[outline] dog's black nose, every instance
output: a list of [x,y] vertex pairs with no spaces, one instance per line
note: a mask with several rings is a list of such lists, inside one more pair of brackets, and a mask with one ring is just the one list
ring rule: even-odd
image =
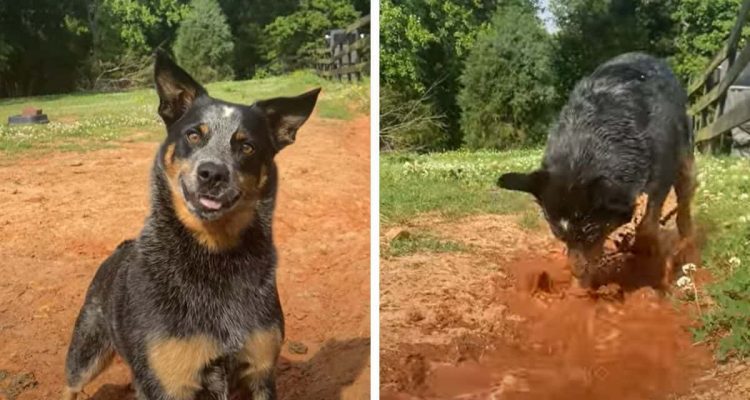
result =
[[204,162],[198,166],[197,171],[198,179],[201,184],[213,185],[220,182],[227,182],[229,179],[229,170],[226,165],[213,162]]

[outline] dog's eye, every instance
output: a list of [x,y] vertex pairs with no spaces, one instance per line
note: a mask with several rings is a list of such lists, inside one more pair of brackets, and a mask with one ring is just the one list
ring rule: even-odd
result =
[[202,137],[198,132],[194,131],[190,131],[189,133],[188,131],[187,137],[188,141],[192,144],[197,144],[201,142]]
[[242,152],[246,155],[250,155],[254,153],[255,151],[255,149],[253,145],[248,143],[243,143],[241,149],[242,147]]

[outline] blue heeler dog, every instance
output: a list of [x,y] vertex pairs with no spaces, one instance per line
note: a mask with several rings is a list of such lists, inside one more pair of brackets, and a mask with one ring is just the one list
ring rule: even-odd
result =
[[686,112],[687,94],[667,65],[659,59],[640,53],[627,53],[619,56],[603,64],[576,85],[560,115],[558,123],[549,135],[541,167],[530,173],[507,173],[499,178],[498,185],[503,188],[531,193],[540,205],[554,235],[566,244],[574,275],[581,278],[599,261],[606,237],[633,217],[637,197],[644,192],[648,195],[647,211],[636,231],[635,250],[650,253],[657,251],[659,220],[662,206],[672,186],[678,199],[677,224],[681,238],[690,237],[692,229],[690,205],[696,186],[694,170],[694,139]]

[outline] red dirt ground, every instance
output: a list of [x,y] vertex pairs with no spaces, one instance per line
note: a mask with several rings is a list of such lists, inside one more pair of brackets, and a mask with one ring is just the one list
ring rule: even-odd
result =
[[[138,234],[148,209],[148,174],[158,143],[131,142],[117,148],[86,153],[60,153],[28,156],[0,165],[0,205],[0,278],[0,383],[6,375],[26,377],[33,373],[32,382],[19,388],[18,400],[58,398],[63,384],[63,365],[71,330],[86,289],[98,265],[123,240]],[[349,122],[313,118],[299,133],[297,142],[277,156],[281,177],[275,221],[275,235],[280,259],[278,282],[285,314],[288,341],[300,342],[308,347],[306,355],[293,355],[285,345],[278,374],[280,399],[369,399],[369,168],[369,119],[365,117]],[[133,394],[126,386],[130,379],[127,369],[120,360],[84,390],[94,400],[133,399]]]
[[[480,215],[453,220],[425,216],[407,225],[384,231],[380,240],[384,244],[401,230],[428,230],[446,239],[462,242],[470,251],[438,254],[422,253],[381,260],[381,394],[387,400],[441,399],[584,400],[750,399],[750,377],[746,364],[736,363],[732,368],[716,367],[707,346],[694,344],[689,329],[698,310],[696,305],[678,305],[669,294],[679,291],[674,287],[662,291],[667,258],[678,241],[673,228],[662,230],[662,255],[654,257],[621,256],[608,263],[609,280],[616,282],[590,294],[571,288],[571,277],[562,248],[543,228],[532,231],[520,227],[515,216]],[[697,249],[689,247],[672,259],[676,266],[698,258]],[[702,270],[698,270],[697,282],[706,281]]]

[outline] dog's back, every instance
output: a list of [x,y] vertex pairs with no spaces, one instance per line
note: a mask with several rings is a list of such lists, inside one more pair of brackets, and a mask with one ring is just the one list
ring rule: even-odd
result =
[[543,163],[550,168],[571,175],[571,179],[585,180],[604,175],[613,182],[637,185],[633,189],[648,192],[655,189],[647,186],[664,184],[673,177],[680,157],[692,150],[693,140],[686,113],[687,94],[666,64],[657,58],[641,53],[627,53],[609,61],[599,67],[588,77],[579,82],[571,94],[568,103],[561,112],[558,125],[550,134]]

